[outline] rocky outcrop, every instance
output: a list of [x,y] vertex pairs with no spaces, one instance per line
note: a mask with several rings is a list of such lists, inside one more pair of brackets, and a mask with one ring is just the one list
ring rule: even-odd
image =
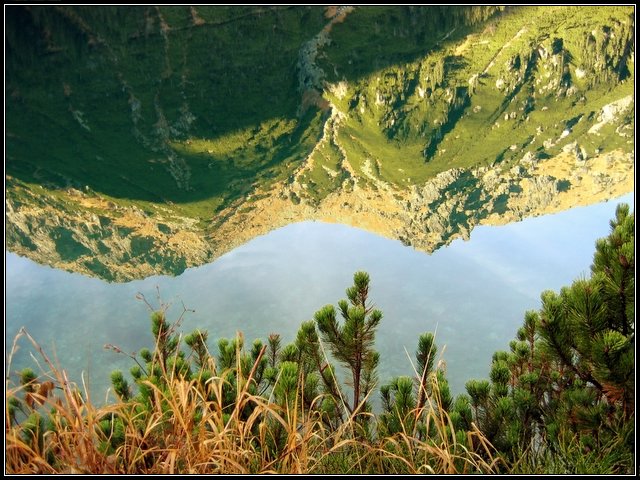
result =
[[469,170],[455,169],[443,172],[427,182],[404,191],[391,188],[343,188],[331,193],[316,205],[303,200],[296,204],[291,202],[287,193],[292,185],[278,184],[252,203],[249,209],[243,202],[220,213],[220,222],[212,229],[205,229],[194,220],[177,216],[163,205],[149,213],[137,207],[121,207],[93,193],[70,189],[54,196],[36,192],[9,179],[8,183],[16,194],[6,200],[7,249],[43,264],[119,282],[160,274],[178,275],[188,267],[202,265],[257,236],[296,221],[316,220],[340,223],[362,228],[428,252],[432,252],[458,238],[468,239],[475,225],[498,225],[617,197],[633,190],[633,155],[616,152],[598,155],[578,163],[572,150],[548,159],[522,164],[505,171],[498,167],[481,167]]
[[456,169],[443,172],[421,186],[414,186],[406,191],[376,188],[344,189],[331,193],[318,206],[303,201],[295,205],[275,193],[289,188],[280,184],[271,195],[255,203],[252,211],[242,215],[230,214],[227,221],[211,234],[218,248],[226,252],[228,239],[232,239],[231,249],[257,236],[290,223],[309,219],[341,223],[365,229],[425,251],[432,252],[458,238],[468,239],[475,225],[501,225],[528,217],[558,212],[565,209],[618,197],[633,190],[633,155],[618,151],[589,158],[577,169],[575,156],[567,153],[526,165],[521,164],[505,172],[497,167],[482,167],[469,170]]
[[14,198],[6,199],[6,237],[8,248],[13,252],[32,259],[39,263],[112,281],[122,282],[159,274],[179,275],[186,267],[205,263],[213,259],[213,252],[194,219],[182,218],[163,212],[161,208],[152,215],[135,206],[121,207],[96,195],[72,189],[54,195],[33,192],[9,178],[8,182],[14,190]]
[[572,151],[527,166],[519,165],[506,172],[484,167],[473,169],[468,171],[460,170],[444,172],[420,188],[415,187],[407,202],[405,226],[395,235],[418,248],[431,252],[457,238],[468,238],[470,231],[478,224],[498,225],[520,220],[526,217],[558,212],[564,209],[618,197],[633,190],[633,154],[618,152],[598,156],[582,162],[585,166],[576,171],[577,158]]
[[588,131],[589,134],[597,134],[602,127],[615,121],[624,111],[633,106],[633,95],[629,95],[619,100],[611,103],[604,106],[599,113],[597,119],[598,120]]

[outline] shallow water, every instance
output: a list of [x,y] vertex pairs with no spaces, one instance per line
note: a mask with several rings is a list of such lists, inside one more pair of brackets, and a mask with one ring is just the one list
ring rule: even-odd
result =
[[[487,376],[493,351],[507,349],[527,310],[540,308],[539,295],[545,289],[557,290],[580,276],[588,276],[596,239],[607,235],[617,205],[621,200],[633,205],[633,193],[619,199],[498,227],[476,227],[469,241],[458,240],[430,255],[385,238],[343,225],[309,222],[293,224],[257,238],[205,266],[188,269],[179,277],[156,276],[123,284],[113,284],[40,265],[11,253],[6,252],[6,337],[7,351],[18,329],[23,325],[51,356],[56,356],[73,380],[80,381],[83,370],[95,400],[102,401],[109,384],[109,374],[115,367],[128,371],[133,361],[103,348],[109,342],[129,352],[152,346],[147,306],[134,298],[141,291],[151,303],[156,304],[156,286],[163,300],[171,303],[170,318],[176,318],[185,306],[196,311],[187,315],[182,326],[186,333],[196,328],[209,329],[211,351],[216,351],[215,340],[242,331],[248,342],[277,331],[285,341],[292,341],[301,322],[312,318],[315,311],[327,303],[336,304],[350,284],[355,270],[366,270],[371,276],[370,298],[385,314],[377,333],[376,347],[381,353],[380,381],[387,381],[391,376],[413,374],[407,351],[413,360],[419,334],[433,330],[454,393],[463,393],[466,380]],[[35,363],[28,353],[34,350],[22,339],[21,348],[13,358],[12,371]]]

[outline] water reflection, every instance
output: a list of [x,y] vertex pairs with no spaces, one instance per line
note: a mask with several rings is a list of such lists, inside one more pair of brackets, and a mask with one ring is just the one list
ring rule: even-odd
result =
[[[111,369],[118,368],[128,371],[132,360],[103,349],[104,343],[113,343],[130,352],[152,344],[147,308],[133,297],[140,291],[152,301],[157,285],[164,300],[174,303],[169,313],[178,316],[182,309],[181,302],[197,311],[187,316],[182,329],[207,328],[212,339],[232,336],[240,329],[248,340],[278,331],[287,342],[293,339],[300,323],[311,318],[320,307],[344,298],[344,289],[351,284],[354,270],[368,270],[372,280],[371,298],[384,314],[375,343],[381,354],[380,380],[385,381],[391,376],[412,373],[406,350],[413,359],[419,333],[433,330],[443,355],[454,394],[462,392],[467,379],[486,376],[493,351],[506,348],[522,321],[524,310],[538,308],[540,291],[559,288],[581,275],[588,276],[595,240],[606,235],[618,201],[633,204],[633,193],[620,199],[499,227],[476,227],[469,242],[456,240],[448,247],[429,255],[364,231],[342,225],[308,222],[293,224],[257,238],[208,265],[187,270],[178,278],[158,276],[122,284],[113,284],[40,265],[6,252],[6,341],[9,346],[19,328],[24,325],[51,355],[56,357],[76,381],[82,371],[88,372],[93,395],[103,399]],[[34,364],[27,353],[31,350],[25,342],[15,357],[13,369]]]

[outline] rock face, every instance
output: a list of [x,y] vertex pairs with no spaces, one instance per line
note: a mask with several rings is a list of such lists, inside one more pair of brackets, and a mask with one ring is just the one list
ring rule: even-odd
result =
[[11,250],[43,264],[119,282],[160,274],[179,275],[185,268],[204,264],[257,236],[293,222],[313,219],[341,223],[363,228],[427,252],[432,252],[458,238],[468,239],[475,225],[498,225],[617,197],[633,190],[633,154],[613,152],[589,158],[578,170],[573,153],[564,153],[527,167],[519,166],[503,173],[499,168],[482,167],[469,170],[457,169],[444,172],[421,185],[405,190],[360,188],[334,191],[317,205],[302,202],[294,204],[283,194],[290,186],[278,185],[267,195],[253,203],[251,211],[240,208],[224,212],[225,220],[208,236],[192,219],[175,217],[164,206],[150,214],[136,207],[120,208],[94,193],[87,194],[72,189],[55,198],[32,194],[29,190],[11,185],[22,193],[20,201],[6,200],[7,243]]
[[292,205],[275,194],[258,202],[252,211],[244,215],[230,218],[212,238],[224,245],[224,238],[234,238],[232,248],[274,228],[293,222],[311,219],[342,223],[366,229],[392,239],[397,239],[420,250],[432,252],[458,238],[468,239],[471,231],[477,225],[501,225],[528,217],[558,212],[565,209],[618,197],[633,190],[633,155],[620,152],[614,152],[591,158],[577,171],[575,156],[564,153],[527,167],[519,166],[505,172],[498,168],[481,167],[469,170],[458,169],[444,172],[420,186],[414,186],[409,190],[377,189],[339,190],[328,196],[316,207],[305,203]]
[[603,106],[597,117],[598,122],[591,127],[588,131],[589,134],[597,134],[600,129],[607,124],[611,124],[626,110],[633,104],[633,95],[629,95],[621,99]]
[[399,236],[418,248],[430,252],[460,237],[467,240],[473,227],[480,224],[499,225],[521,220],[526,217],[558,212],[564,209],[614,198],[633,190],[633,155],[617,152],[603,156],[593,158],[580,175],[575,174],[575,159],[572,155],[562,154],[528,168],[517,167],[501,174],[494,169],[483,167],[439,176],[415,191],[408,204],[412,216]]
[[634,15],[631,7],[553,7],[553,16],[546,7],[325,7],[160,7],[85,9],[72,6],[7,8],[6,103],[6,248],[43,263],[116,282],[158,274],[178,275],[187,267],[201,265],[260,234],[296,221],[311,219],[342,223],[363,228],[430,252],[459,237],[468,239],[475,224],[498,224],[612,198],[633,190],[634,144]]
[[[138,207],[122,208],[93,194],[88,194],[72,189],[54,197],[46,194],[37,195],[23,187],[11,185],[20,195],[20,200],[6,199],[6,237],[10,250],[44,264],[101,278],[110,281],[122,282],[159,274],[179,275],[188,266],[204,264],[213,258],[212,250],[193,220],[160,213],[152,218]],[[7,183],[11,184],[14,180],[9,178]]]

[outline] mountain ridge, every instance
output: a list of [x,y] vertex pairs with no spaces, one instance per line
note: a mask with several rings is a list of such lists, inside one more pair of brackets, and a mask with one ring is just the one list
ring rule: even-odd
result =
[[[155,274],[178,274],[188,267],[205,263],[251,238],[293,221],[312,219],[344,222],[431,251],[469,233],[475,224],[498,224],[609,198],[633,190],[633,8],[624,7],[450,7],[217,8],[200,6],[119,8],[23,7],[7,8],[6,211],[7,249],[38,261],[118,282]],[[25,45],[25,31],[40,39],[33,48]]]

